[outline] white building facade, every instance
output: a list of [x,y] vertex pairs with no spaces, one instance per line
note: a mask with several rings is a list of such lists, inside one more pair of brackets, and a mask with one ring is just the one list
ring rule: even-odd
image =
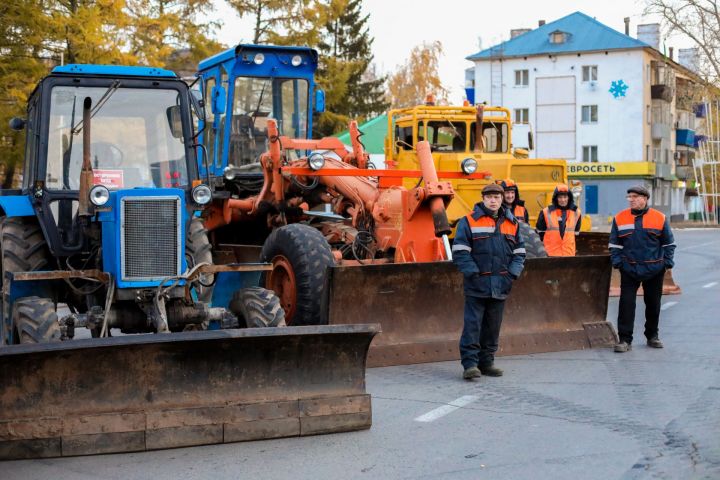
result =
[[511,40],[468,57],[476,65],[466,72],[468,98],[471,102],[505,106],[513,112],[513,142],[515,147],[528,148],[528,131],[533,130],[534,145],[531,158],[561,158],[568,161],[568,175],[582,180],[586,187],[580,207],[602,225],[618,211],[626,207],[625,192],[630,185],[644,183],[652,192],[651,204],[676,220],[687,218],[695,206],[693,198],[686,197],[687,185],[676,167],[681,156],[678,152],[686,151],[685,160],[694,148],[692,134],[701,120],[696,117],[692,100],[682,96],[683,89],[692,86],[696,78],[690,70],[665,57],[648,43],[656,42],[660,32],[656,26],[639,26],[640,40],[628,37],[578,12],[533,30],[515,30]]

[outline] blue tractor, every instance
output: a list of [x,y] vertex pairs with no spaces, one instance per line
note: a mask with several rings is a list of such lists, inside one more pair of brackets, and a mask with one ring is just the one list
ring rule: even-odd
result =
[[[26,119],[12,119],[11,127],[28,133],[21,189],[0,191],[0,263],[2,270],[2,314],[0,344],[41,343],[73,338],[77,327],[87,327],[94,337],[107,336],[114,327],[125,333],[160,332],[240,326],[275,326],[283,323],[283,312],[272,292],[257,287],[262,270],[269,267],[260,264],[214,265],[212,248],[199,214],[214,196],[203,165],[203,149],[197,145],[193,111],[201,125],[205,122],[203,103],[175,73],[159,68],[91,65],[69,65],[57,67],[39,83],[29,99]],[[264,113],[264,99],[251,111]],[[267,95],[274,100],[283,89],[271,92],[268,86]]]

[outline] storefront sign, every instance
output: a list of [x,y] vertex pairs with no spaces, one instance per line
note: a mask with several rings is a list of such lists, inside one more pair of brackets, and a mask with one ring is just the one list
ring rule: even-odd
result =
[[584,163],[567,163],[567,173],[569,177],[608,176],[655,176],[656,165],[651,162],[606,162]]

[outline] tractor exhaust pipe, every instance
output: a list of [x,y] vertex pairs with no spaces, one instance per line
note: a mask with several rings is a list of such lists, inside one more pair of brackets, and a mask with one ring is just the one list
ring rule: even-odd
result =
[[478,105],[476,115],[475,135],[474,152],[483,152],[483,123],[484,105]]
[[83,162],[80,177],[80,181],[78,205],[78,214],[81,216],[88,216],[92,215],[89,203],[89,192],[94,182],[91,160],[91,113],[92,99],[89,97],[85,97],[83,105]]

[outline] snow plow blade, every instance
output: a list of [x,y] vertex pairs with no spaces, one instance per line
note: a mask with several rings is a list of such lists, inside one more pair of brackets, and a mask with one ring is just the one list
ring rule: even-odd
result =
[[[578,236],[577,243],[577,255],[595,255],[608,254],[609,233],[601,232],[583,232]],[[682,293],[679,285],[675,282],[672,274],[672,270],[666,270],[663,280],[663,295],[678,295]],[[611,280],[609,297],[616,297],[620,296],[620,284],[621,278],[619,270],[613,270]],[[643,295],[642,285],[638,290],[638,295]]]
[[[463,324],[464,300],[461,275],[451,262],[335,267],[331,268],[328,301],[329,324],[337,324],[370,321],[381,323],[382,331],[371,344],[368,360],[369,367],[411,364],[459,359],[458,344]],[[506,305],[500,340],[500,355],[514,355],[612,346],[616,340],[614,329],[606,320],[611,266],[607,256],[589,256],[585,257],[527,259],[523,275],[515,284]]]
[[365,363],[369,344],[379,329],[378,325],[344,325],[207,331],[149,335],[136,335],[32,345],[0,347],[0,459],[36,458],[139,451],[368,429],[371,425],[371,401],[365,389]]

